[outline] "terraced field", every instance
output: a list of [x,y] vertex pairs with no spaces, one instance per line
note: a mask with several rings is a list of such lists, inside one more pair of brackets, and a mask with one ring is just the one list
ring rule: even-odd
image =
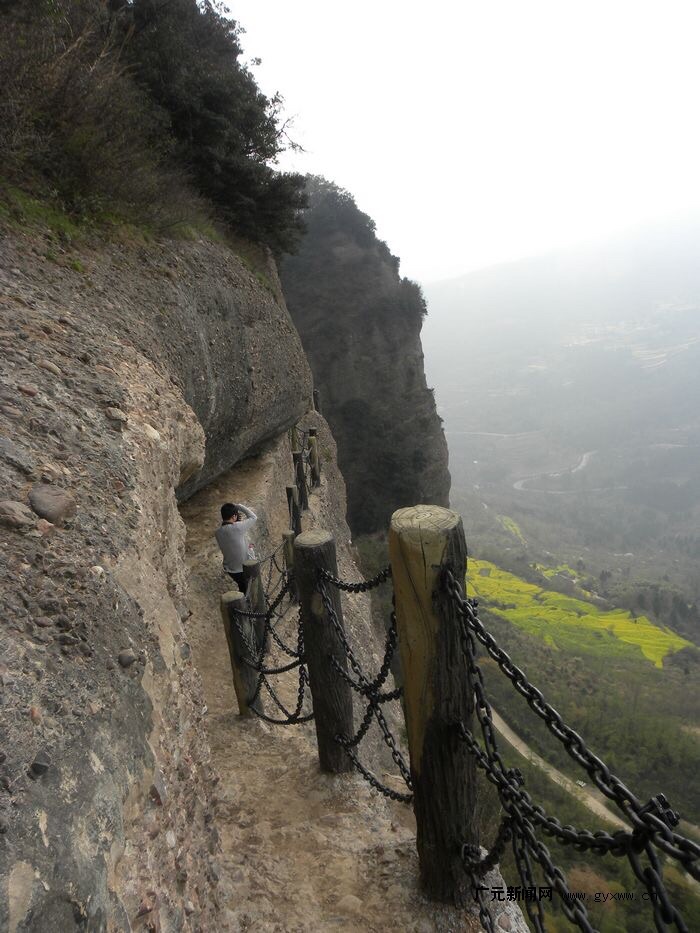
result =
[[584,652],[609,658],[613,656],[642,657],[661,669],[667,656],[691,644],[669,629],[657,626],[645,616],[634,616],[627,610],[603,611],[591,602],[542,588],[500,568],[489,561],[469,559],[467,576],[469,596],[478,598],[485,609],[507,620],[527,632],[536,635],[553,648],[575,654]]
[[505,515],[498,515],[497,518],[504,529],[512,534],[515,539],[525,547],[527,543],[526,540],[518,524],[511,518]]

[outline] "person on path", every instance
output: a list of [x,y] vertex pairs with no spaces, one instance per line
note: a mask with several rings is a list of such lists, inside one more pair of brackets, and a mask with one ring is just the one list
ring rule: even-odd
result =
[[223,556],[223,569],[237,584],[242,593],[246,594],[247,582],[243,572],[243,561],[249,560],[249,544],[247,533],[257,520],[257,516],[253,510],[241,504],[225,503],[221,508],[222,523],[215,533],[216,540]]

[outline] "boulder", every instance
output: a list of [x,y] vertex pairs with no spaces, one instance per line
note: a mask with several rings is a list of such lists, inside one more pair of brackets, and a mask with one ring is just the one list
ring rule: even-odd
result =
[[73,496],[61,488],[48,484],[38,484],[32,488],[29,494],[29,503],[36,514],[55,525],[62,525],[65,519],[72,517],[76,511],[76,502]]

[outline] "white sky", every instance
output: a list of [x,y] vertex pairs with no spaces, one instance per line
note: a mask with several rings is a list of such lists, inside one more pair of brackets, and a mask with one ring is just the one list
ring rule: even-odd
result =
[[246,30],[243,41],[246,58],[261,57],[262,65],[252,70],[265,93],[281,92],[294,119],[293,137],[307,153],[284,155],[282,168],[320,174],[349,190],[402,262],[402,273],[423,282],[458,275],[474,268],[589,239],[651,219],[700,208],[700,122],[698,118],[700,3],[634,0],[435,0],[426,4],[407,0],[344,0],[226,0],[232,14]]

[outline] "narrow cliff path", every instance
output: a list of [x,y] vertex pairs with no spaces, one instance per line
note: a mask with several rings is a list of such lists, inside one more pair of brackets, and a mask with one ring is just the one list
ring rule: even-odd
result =
[[[410,807],[384,800],[357,775],[329,776],[318,771],[313,723],[294,726],[271,726],[257,719],[243,719],[238,715],[219,609],[219,596],[230,587],[221,569],[221,559],[212,536],[222,501],[241,501],[257,509],[264,538],[256,542],[264,554],[276,547],[287,524],[283,472],[289,473],[288,452],[279,447],[243,463],[187,502],[180,511],[187,527],[187,562],[190,573],[189,603],[192,614],[187,624],[194,660],[202,678],[207,706],[206,721],[215,765],[220,776],[219,803],[215,819],[224,855],[219,873],[228,911],[228,930],[312,931],[333,930],[469,931],[481,929],[474,915],[428,903],[418,891],[414,824]],[[306,529],[317,520],[328,526],[329,514],[322,492],[313,496],[312,512],[304,515]],[[288,680],[280,689],[281,696],[293,704],[295,684]]]

